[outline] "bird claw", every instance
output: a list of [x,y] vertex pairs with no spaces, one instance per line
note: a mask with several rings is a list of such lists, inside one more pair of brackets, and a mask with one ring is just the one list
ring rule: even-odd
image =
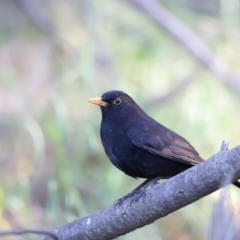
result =
[[114,202],[114,206],[118,206],[122,205],[122,204],[127,198],[126,197],[128,196],[123,197],[118,199]]
[[130,198],[132,198],[132,199],[130,203],[130,207],[131,207],[132,203],[138,201],[141,197],[146,195],[146,193],[153,185],[158,184],[160,183],[156,182],[160,179],[159,178],[155,178],[157,179],[149,180],[147,181],[142,184],[131,192],[125,196],[116,200],[114,203],[114,206],[118,206],[122,205],[124,201]]
[[118,199],[114,202],[114,206],[118,206],[122,205],[124,201],[132,197],[133,197],[134,193],[135,192],[132,192],[123,197]]
[[146,195],[146,191],[139,191],[138,193],[136,192],[132,193],[132,192],[129,194],[123,197],[118,199],[114,202],[114,206],[119,206],[123,204],[123,202],[130,198],[132,198],[130,202],[130,207],[131,207],[133,202],[137,202],[141,197]]

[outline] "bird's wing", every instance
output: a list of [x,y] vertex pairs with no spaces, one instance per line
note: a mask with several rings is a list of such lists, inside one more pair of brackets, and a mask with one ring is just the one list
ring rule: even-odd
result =
[[159,124],[162,127],[157,126],[153,127],[144,125],[143,124],[141,128],[137,127],[131,129],[127,134],[132,143],[139,148],[146,150],[155,155],[156,155],[179,162],[192,165],[195,165],[203,161],[203,160],[198,153],[190,143],[180,136],[172,131]]

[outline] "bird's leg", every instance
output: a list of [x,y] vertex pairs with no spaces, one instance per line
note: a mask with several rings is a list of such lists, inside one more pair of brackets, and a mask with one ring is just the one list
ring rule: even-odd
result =
[[133,197],[133,199],[130,204],[131,206],[132,202],[137,201],[140,197],[144,195],[148,189],[152,187],[157,181],[161,179],[161,177],[159,177],[152,179],[148,179],[146,180],[131,192],[122,198],[119,199],[115,201],[114,205],[120,205],[127,199],[131,197]]
[[132,202],[136,201],[141,197],[146,194],[147,190],[149,189],[158,182],[161,178],[162,177],[158,177],[153,179],[148,179],[141,184],[141,188],[137,189],[137,191],[135,191],[136,189],[133,190],[135,193],[133,197],[133,199],[130,204],[131,206]]

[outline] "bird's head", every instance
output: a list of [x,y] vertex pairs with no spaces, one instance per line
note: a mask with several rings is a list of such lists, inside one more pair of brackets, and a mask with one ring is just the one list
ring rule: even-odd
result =
[[90,102],[94,104],[99,105],[101,109],[103,117],[114,118],[120,118],[126,116],[131,113],[141,110],[140,108],[129,95],[121,91],[118,91],[114,90],[105,93],[100,97],[102,98],[90,98],[89,101]]

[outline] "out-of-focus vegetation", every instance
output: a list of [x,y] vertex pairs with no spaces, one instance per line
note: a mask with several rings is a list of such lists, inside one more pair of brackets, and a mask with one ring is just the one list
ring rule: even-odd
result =
[[[140,184],[140,180],[131,179],[115,168],[106,157],[100,141],[99,132],[101,117],[99,108],[90,104],[86,100],[112,89],[119,89],[128,93],[152,116],[166,126],[179,133],[191,142],[205,159],[217,152],[223,139],[228,138],[232,147],[240,143],[239,113],[240,97],[236,95],[196,61],[187,50],[183,47],[165,31],[158,28],[135,8],[124,1],[98,0],[41,1],[9,0],[0,2],[0,166],[0,229],[28,227],[54,228],[108,206]],[[225,60],[234,72],[240,77],[240,54],[239,1],[213,1],[197,6],[197,1],[166,1],[164,6],[175,14],[177,18],[197,33],[215,54]],[[203,239],[210,223],[213,207],[219,195],[215,193],[158,221],[151,225],[119,238],[123,240],[132,239],[158,239],[177,240]],[[154,99],[169,93],[175,86],[190,77],[191,81],[180,89],[179,94],[163,102]],[[239,192],[231,186],[233,208],[238,206]]]

